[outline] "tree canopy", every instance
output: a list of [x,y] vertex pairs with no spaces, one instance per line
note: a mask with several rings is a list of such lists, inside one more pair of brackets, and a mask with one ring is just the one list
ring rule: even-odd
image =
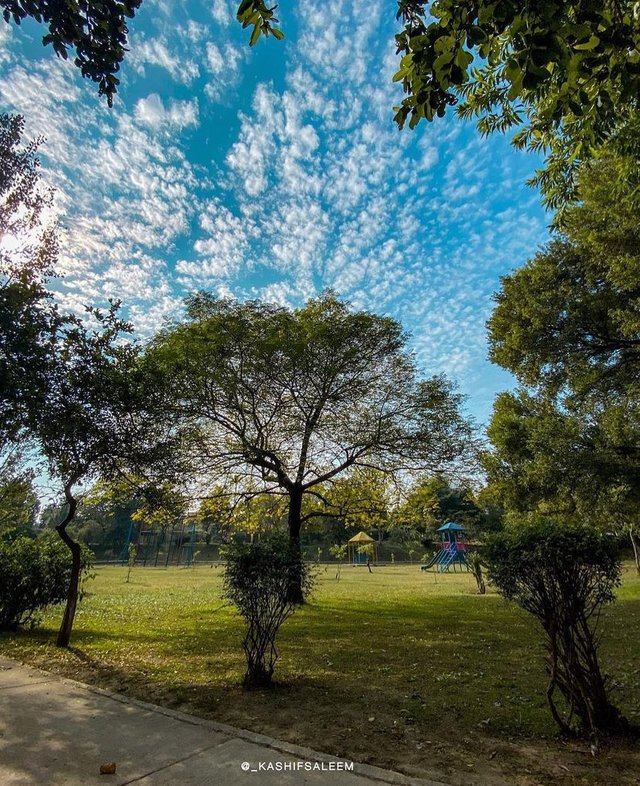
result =
[[48,33],[43,36],[43,45],[51,45],[58,56],[66,60],[71,52],[75,53],[74,64],[80,69],[82,76],[98,83],[99,95],[105,95],[110,107],[120,81],[116,76],[127,50],[128,36],[127,19],[133,18],[141,4],[142,0],[37,0],[0,0],[4,18],[7,23],[12,21],[19,25],[27,16],[48,26]]
[[[399,0],[398,14],[405,26],[395,39],[402,58],[394,79],[401,82],[407,96],[397,109],[396,119],[401,128],[407,120],[412,128],[421,120],[444,116],[457,103],[456,112],[462,118],[478,117],[479,130],[484,134],[518,128],[513,144],[547,154],[546,166],[532,181],[541,185],[546,202],[556,208],[575,197],[573,181],[579,163],[592,157],[594,149],[621,134],[620,145],[625,146],[629,141],[623,130],[630,124],[637,127],[638,97],[640,93],[640,20],[634,0],[547,0],[537,3],[454,0]],[[636,135],[632,145],[637,164],[640,152]]]
[[152,386],[148,386],[138,360],[140,348],[126,339],[132,328],[118,316],[119,303],[113,303],[107,312],[90,308],[87,322],[69,316],[59,328],[45,371],[47,386],[30,415],[29,428],[48,464],[51,477],[62,487],[65,501],[64,517],[55,527],[72,554],[72,568],[70,590],[58,640],[58,646],[68,646],[76,607],[81,566],[81,549],[66,528],[74,519],[78,504],[77,487],[98,477],[106,479],[119,478],[125,471],[135,476],[139,466],[146,466],[158,461],[166,445],[160,436],[161,420],[153,409],[154,397]]
[[[566,212],[564,230],[547,247],[514,273],[503,278],[501,291],[496,295],[496,307],[488,324],[491,359],[514,373],[523,384],[534,386],[544,385],[546,390],[584,396],[597,391],[630,392],[640,386],[640,230],[631,184],[625,188],[619,181],[619,170],[614,159],[588,168],[581,182],[581,204]],[[616,201],[611,200],[611,192],[617,193]]]
[[451,521],[464,525],[472,537],[481,531],[492,528],[494,524],[489,516],[479,505],[469,484],[464,482],[453,483],[441,474],[420,478],[409,487],[403,502],[394,513],[393,519],[398,526],[410,526],[424,535],[433,536],[438,527]]
[[225,477],[247,496],[272,492],[287,498],[290,537],[298,541],[303,521],[313,514],[302,512],[303,497],[315,498],[324,506],[323,489],[349,469],[371,467],[390,473],[454,465],[469,445],[471,428],[460,412],[461,399],[443,377],[420,379],[413,358],[405,348],[407,337],[395,320],[366,312],[355,312],[329,293],[293,311],[260,302],[239,303],[202,293],[188,299],[186,321],[168,328],[156,338],[147,354],[147,361],[164,371],[167,386],[168,408],[179,415],[186,433],[185,450],[191,455],[192,475],[202,494]]
[[33,469],[25,466],[19,451],[14,448],[6,451],[0,458],[0,535],[12,534],[16,530],[20,530],[29,525],[33,525],[35,516],[39,508],[39,501],[33,481],[34,473]]
[[42,184],[37,153],[38,141],[23,142],[24,119],[19,115],[0,114],[0,452],[24,430],[29,411],[46,386],[43,370],[60,320],[46,288],[47,278],[52,275],[57,256],[57,243],[55,227],[46,216],[51,204],[51,193]]
[[628,530],[640,570],[640,555],[636,541],[640,503],[640,322],[638,310],[640,271],[640,237],[629,186],[613,205],[609,187],[619,173],[614,161],[591,166],[581,182],[581,204],[567,211],[565,232],[520,269],[503,279],[495,311],[488,324],[492,359],[515,374],[522,387],[517,391],[498,396],[488,433],[494,448],[484,458],[492,492],[512,511],[534,511],[580,518],[605,528]]

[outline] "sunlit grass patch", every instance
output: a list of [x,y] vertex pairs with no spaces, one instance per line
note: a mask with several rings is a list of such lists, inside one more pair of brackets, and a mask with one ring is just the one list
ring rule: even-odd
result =
[[[250,694],[239,688],[245,666],[240,646],[243,630],[241,618],[221,600],[222,569],[201,565],[191,569],[134,569],[130,583],[125,582],[127,568],[99,568],[78,614],[71,652],[60,651],[52,645],[60,610],[50,611],[37,631],[0,637],[0,652],[142,698],[348,757],[414,773],[431,773],[463,782],[465,772],[483,773],[483,784],[506,773],[511,783],[554,782],[550,773],[559,761],[575,773],[575,783],[606,783],[614,767],[618,785],[640,767],[637,754],[624,750],[609,752],[597,761],[557,742],[544,695],[546,681],[543,645],[533,620],[492,592],[478,597],[471,574],[437,575],[421,573],[417,566],[377,567],[371,575],[365,568],[343,568],[341,581],[336,581],[334,568],[319,568],[316,593],[281,629],[275,690]],[[628,568],[618,602],[606,611],[602,657],[604,666],[616,679],[615,699],[630,718],[640,723],[640,582]],[[526,780],[528,769],[540,780]],[[574,783],[564,770],[564,783]]]

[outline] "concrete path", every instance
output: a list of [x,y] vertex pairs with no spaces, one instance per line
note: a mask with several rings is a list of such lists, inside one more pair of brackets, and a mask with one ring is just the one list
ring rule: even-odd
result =
[[[249,732],[134,700],[53,675],[0,657],[0,785],[5,786],[76,786],[138,784],[142,786],[247,786],[251,784],[287,786],[306,784],[313,786],[370,786],[374,783],[401,784],[405,786],[445,786],[431,781],[419,780],[365,765],[355,764]],[[100,765],[116,762],[116,775],[99,775]]]

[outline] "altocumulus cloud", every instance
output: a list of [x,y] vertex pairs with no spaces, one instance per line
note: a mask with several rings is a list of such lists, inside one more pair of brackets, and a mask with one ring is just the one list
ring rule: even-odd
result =
[[535,162],[514,153],[503,139],[480,140],[473,128],[450,120],[400,133],[393,124],[391,107],[399,95],[390,78],[395,68],[393,7],[381,0],[330,0],[322,5],[300,2],[280,9],[286,42],[264,41],[252,51],[235,21],[232,1],[192,2],[186,10],[169,3],[146,0],[132,27],[131,53],[122,71],[122,87],[116,107],[110,113],[70,64],[59,62],[39,45],[35,24],[18,31],[0,24],[0,99],[5,108],[24,113],[30,135],[44,135],[43,160],[48,179],[56,187],[64,237],[62,300],[71,307],[121,296],[139,329],[147,333],[179,309],[183,295],[199,286],[237,297],[264,297],[294,306],[330,285],[356,305],[393,314],[413,333],[417,358],[430,372],[447,371],[473,395],[471,405],[482,418],[499,380],[487,367],[484,327],[499,276],[522,262],[546,236],[545,221],[535,194],[522,185]]

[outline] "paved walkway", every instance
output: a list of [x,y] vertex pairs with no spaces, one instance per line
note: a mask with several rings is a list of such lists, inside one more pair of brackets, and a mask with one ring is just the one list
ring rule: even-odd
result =
[[[313,786],[370,786],[375,783],[401,784],[405,786],[445,786],[431,781],[419,780],[364,765],[355,764],[352,771],[345,770],[352,765],[329,756],[255,734],[134,700],[53,675],[0,657],[0,785],[5,786],[74,786],[139,784],[143,786],[247,786],[251,784],[287,786],[306,784]],[[116,775],[99,775],[100,765],[115,761],[117,766]]]

